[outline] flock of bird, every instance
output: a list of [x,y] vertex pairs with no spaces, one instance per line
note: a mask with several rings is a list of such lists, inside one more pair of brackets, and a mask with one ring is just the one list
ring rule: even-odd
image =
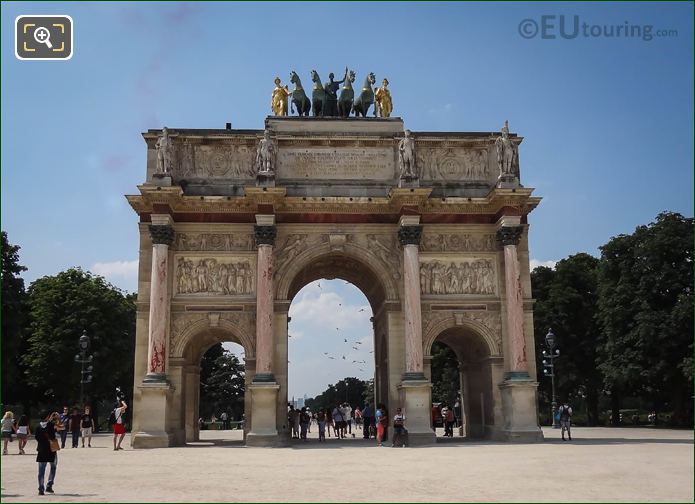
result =
[[[347,338],[344,338],[344,343],[351,345],[352,349],[360,352],[361,348],[353,345],[361,345],[364,343],[360,341],[349,342]],[[352,360],[352,364],[363,365],[361,364],[366,364],[367,360]],[[329,352],[324,352],[324,356],[331,360],[336,360],[337,357],[329,354]],[[347,357],[345,355],[341,355],[341,360],[347,360]],[[320,282],[318,282],[317,287],[322,290]],[[362,308],[357,312],[364,312],[366,308]],[[357,368],[363,372],[366,371],[362,368]],[[336,327],[336,331],[340,331],[340,327]],[[292,338],[292,335],[288,333],[288,337]],[[340,302],[337,306],[343,306]],[[375,352],[373,350],[369,352],[371,354]],[[349,284],[351,283],[346,281],[345,284]],[[290,361],[287,362],[290,363]]]

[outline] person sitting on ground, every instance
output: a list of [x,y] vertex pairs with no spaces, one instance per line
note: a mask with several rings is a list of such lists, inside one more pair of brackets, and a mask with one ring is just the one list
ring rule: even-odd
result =
[[404,434],[405,436],[405,428],[404,424],[405,420],[405,416],[402,414],[401,408],[397,408],[395,416],[394,414],[393,422],[394,432],[392,440],[392,447],[395,447],[399,445],[405,447]]

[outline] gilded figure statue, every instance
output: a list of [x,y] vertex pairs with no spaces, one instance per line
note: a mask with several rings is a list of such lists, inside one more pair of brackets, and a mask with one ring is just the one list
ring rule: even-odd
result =
[[392,99],[388,87],[389,81],[385,77],[382,82],[382,87],[375,89],[375,96],[376,110],[379,117],[390,117],[393,109]]
[[271,108],[275,116],[288,116],[288,98],[291,94],[288,89],[287,85],[283,87],[281,84],[281,79],[277,76],[274,81],[275,85],[271,98]]

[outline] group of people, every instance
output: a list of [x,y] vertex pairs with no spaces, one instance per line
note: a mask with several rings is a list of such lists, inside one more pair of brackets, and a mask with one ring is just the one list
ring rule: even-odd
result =
[[[38,483],[38,495],[53,494],[58,458],[58,451],[65,448],[68,433],[71,433],[72,447],[77,449],[81,436],[83,448],[87,440],[87,447],[91,447],[92,436],[95,429],[95,420],[88,405],[81,414],[76,407],[70,414],[69,409],[66,405],[62,413],[45,411],[40,414],[40,420],[33,432],[34,437],[37,443]],[[28,416],[24,414],[15,420],[13,412],[8,411],[2,416],[1,427],[3,446],[3,455],[8,455],[8,443],[12,441],[15,434],[18,440],[20,456],[26,454],[25,448],[32,433]],[[127,408],[126,402],[120,399],[111,412],[109,420],[113,425],[114,431],[113,441],[114,451],[123,450],[121,444],[125,435],[125,428],[124,415]],[[49,474],[47,484],[45,484],[45,475],[47,466],[49,466]]]
[[390,423],[388,412],[384,404],[378,404],[375,409],[367,402],[363,408],[357,407],[353,408],[347,403],[337,403],[333,408],[321,408],[315,413],[305,407],[298,409],[292,405],[288,405],[288,426],[293,439],[307,440],[307,433],[311,433],[311,425],[315,423],[318,428],[319,442],[326,442],[326,436],[331,437],[331,431],[336,439],[343,439],[349,436],[354,438],[356,434],[352,429],[361,430],[364,439],[375,438],[378,446],[382,446],[387,441],[389,424],[393,425],[394,433],[392,446],[405,446],[407,442],[406,438],[405,417],[399,407]]

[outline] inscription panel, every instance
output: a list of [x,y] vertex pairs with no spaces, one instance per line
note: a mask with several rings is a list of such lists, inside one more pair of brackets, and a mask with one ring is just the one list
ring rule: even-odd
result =
[[339,149],[328,147],[295,148],[290,147],[282,147],[278,150],[277,163],[278,178],[294,179],[378,180],[392,180],[395,176],[395,156],[393,148],[359,148]]

